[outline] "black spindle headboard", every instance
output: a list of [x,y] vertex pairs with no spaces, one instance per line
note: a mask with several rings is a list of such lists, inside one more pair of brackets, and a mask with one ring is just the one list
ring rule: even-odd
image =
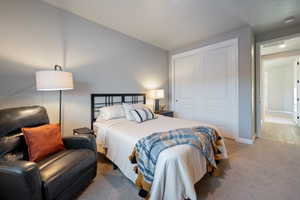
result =
[[111,94],[100,94],[94,93],[92,94],[91,95],[91,129],[93,129],[93,124],[96,119],[100,108],[107,106],[112,106],[112,105],[125,103],[134,104],[141,103],[146,104],[146,94],[144,93],[131,93]]

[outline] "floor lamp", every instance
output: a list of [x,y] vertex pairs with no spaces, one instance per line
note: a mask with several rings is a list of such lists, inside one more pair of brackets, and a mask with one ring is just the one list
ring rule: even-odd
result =
[[72,73],[68,72],[64,72],[61,66],[55,64],[54,69],[55,70],[47,71],[40,71],[36,72],[36,87],[38,91],[59,91],[59,123],[61,127],[62,115],[62,111],[61,113],[62,105],[62,91],[67,90],[71,90],[74,88],[73,83],[73,78]]

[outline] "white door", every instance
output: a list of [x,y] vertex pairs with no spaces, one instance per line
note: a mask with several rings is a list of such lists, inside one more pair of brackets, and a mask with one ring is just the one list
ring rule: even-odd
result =
[[200,55],[198,54],[191,55],[177,58],[174,61],[174,74],[175,78],[174,85],[176,89],[175,94],[174,110],[176,111],[176,117],[187,119],[195,119],[196,115],[195,110],[196,103],[194,98],[197,91],[197,80],[198,82],[197,73],[198,68],[199,70],[200,60]]
[[238,109],[237,82],[238,78],[236,62],[236,52],[237,48],[235,42],[225,42],[201,49],[195,54],[174,58],[174,83],[173,85],[174,89],[175,105],[174,110],[178,117],[195,120],[214,125],[220,129],[225,137],[236,138],[238,135]]

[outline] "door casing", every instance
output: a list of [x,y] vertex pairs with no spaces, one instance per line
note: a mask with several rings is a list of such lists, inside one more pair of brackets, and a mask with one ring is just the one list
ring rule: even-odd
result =
[[261,80],[263,80],[262,66],[262,62],[261,55],[260,47],[265,44],[270,43],[291,39],[296,37],[300,37],[300,33],[296,33],[298,34],[293,34],[288,36],[280,37],[273,39],[260,42],[257,42],[255,48],[256,53],[255,57],[256,63],[255,70],[256,90],[255,95],[256,93],[256,128],[255,133],[256,131],[256,137],[260,137],[262,136],[263,122],[262,123],[263,115],[263,106],[263,97],[262,99],[263,93],[263,89],[262,91],[263,84],[261,84]]

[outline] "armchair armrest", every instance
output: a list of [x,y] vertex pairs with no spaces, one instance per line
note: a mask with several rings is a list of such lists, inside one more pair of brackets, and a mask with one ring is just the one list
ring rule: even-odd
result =
[[15,200],[19,199],[26,200],[42,200],[42,192],[41,194],[42,186],[41,179],[38,167],[34,162],[22,161],[12,161],[14,162],[6,161],[0,161],[0,199],[8,199]]
[[96,154],[97,150],[95,139],[95,137],[90,135],[76,135],[74,136],[64,137],[63,140],[64,144],[67,149],[89,149],[95,152]]

